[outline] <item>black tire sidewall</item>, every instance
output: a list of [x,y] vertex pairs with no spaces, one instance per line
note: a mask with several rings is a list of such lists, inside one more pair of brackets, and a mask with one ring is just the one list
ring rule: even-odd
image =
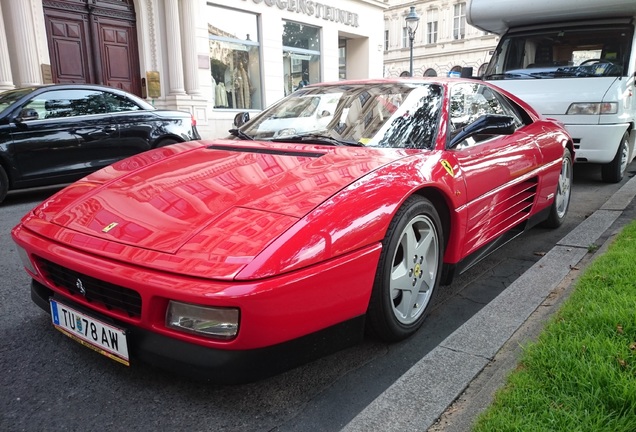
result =
[[617,183],[621,181],[625,173],[621,172],[621,168],[622,164],[621,162],[624,149],[628,145],[629,141],[629,132],[626,131],[622,137],[616,154],[613,160],[609,163],[602,166],[602,180],[607,183]]
[[6,172],[2,166],[0,166],[0,203],[5,199],[8,192],[9,184],[8,177]]
[[[442,271],[444,244],[442,225],[438,212],[432,203],[427,199],[419,196],[409,197],[400,208],[392,221],[382,242],[383,248],[379,261],[368,311],[368,323],[370,332],[387,342],[402,340],[414,333],[422,324],[428,312],[438,287]],[[390,290],[390,281],[393,258],[399,243],[401,235],[406,226],[416,217],[421,215],[428,217],[434,225],[437,235],[439,257],[435,280],[429,300],[424,310],[417,320],[410,324],[406,325],[397,320],[394,314]]]
[[155,147],[156,148],[164,147],[170,145],[180,142],[178,140],[171,138],[163,138],[158,141]]

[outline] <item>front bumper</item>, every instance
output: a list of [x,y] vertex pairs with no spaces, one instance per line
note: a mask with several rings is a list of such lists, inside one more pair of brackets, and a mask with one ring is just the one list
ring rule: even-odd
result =
[[623,135],[628,128],[628,124],[598,124],[592,125],[570,124],[565,123],[565,127],[573,139],[575,148],[576,162],[582,162],[599,163],[603,164],[611,162],[614,158],[616,154]]
[[53,297],[89,315],[122,328],[126,329],[132,368],[141,362],[190,378],[222,384],[239,384],[261,379],[277,374],[358,343],[362,340],[364,332],[364,316],[360,316],[305,336],[272,346],[247,350],[226,350],[210,348],[185,342],[159,334],[110,318],[87,309],[67,298],[55,293],[33,279],[31,286],[31,297],[34,302],[50,315],[49,298]]

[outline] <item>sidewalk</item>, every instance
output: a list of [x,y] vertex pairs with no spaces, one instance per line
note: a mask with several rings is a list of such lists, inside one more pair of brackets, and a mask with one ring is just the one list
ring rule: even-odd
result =
[[[556,309],[571,287],[571,283],[585,266],[598,254],[603,253],[606,247],[605,243],[631,219],[632,215],[625,214],[636,195],[636,176],[627,182],[598,210],[556,244],[554,248],[478,313],[470,319],[417,363],[343,428],[345,432],[390,431],[436,431],[453,432],[468,431],[476,415],[489,405],[494,392],[502,384],[509,371],[517,365],[518,344],[539,334],[545,320]],[[591,245],[604,245],[593,255],[588,252]]]

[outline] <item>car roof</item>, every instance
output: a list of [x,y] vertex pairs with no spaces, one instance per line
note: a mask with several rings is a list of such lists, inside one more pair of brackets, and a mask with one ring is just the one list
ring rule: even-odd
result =
[[307,87],[325,86],[336,85],[375,85],[398,84],[416,84],[429,83],[448,84],[458,82],[475,82],[478,80],[474,78],[426,77],[402,77],[398,78],[385,78],[363,79],[336,81],[311,84]]
[[29,89],[29,93],[36,92],[41,92],[47,90],[97,90],[114,93],[129,98],[142,105],[146,110],[154,110],[155,108],[148,102],[136,95],[114,87],[94,84],[74,83],[70,83],[66,84],[46,84],[23,87],[9,90],[9,91],[18,90],[22,90]]

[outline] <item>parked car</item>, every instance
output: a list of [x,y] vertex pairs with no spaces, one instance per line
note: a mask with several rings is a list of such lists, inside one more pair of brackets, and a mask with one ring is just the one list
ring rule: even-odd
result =
[[[228,139],[182,143],[137,155],[92,174],[60,192],[26,215],[12,233],[31,283],[32,300],[51,314],[55,328],[123,364],[146,362],[190,375],[222,382],[249,381],[278,372],[359,341],[366,329],[386,342],[405,339],[420,328],[436,291],[497,247],[538,223],[555,228],[565,219],[571,197],[573,142],[559,123],[543,117],[518,98],[482,82],[459,79],[353,81],[311,85],[299,90],[250,120],[241,112]],[[270,129],[272,117],[305,101],[308,96],[338,100],[312,129],[304,118],[298,134],[277,134]]]
[[69,84],[21,88],[0,93],[0,203],[9,190],[71,182],[109,164],[140,152],[178,142],[200,139],[194,118],[187,112],[160,110],[134,95],[112,88],[93,85],[79,85]]

